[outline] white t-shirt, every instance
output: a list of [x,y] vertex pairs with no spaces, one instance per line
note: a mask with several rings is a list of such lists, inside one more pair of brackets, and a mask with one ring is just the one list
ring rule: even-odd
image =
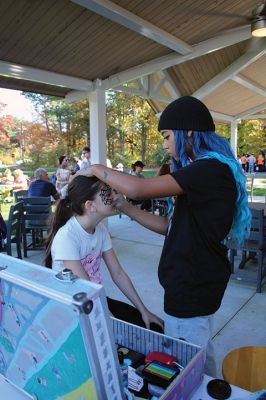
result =
[[84,158],[81,162],[80,166],[80,170],[88,168],[91,164],[90,160],[89,160],[86,158]]
[[90,234],[85,231],[78,222],[74,215],[64,226],[59,229],[54,238],[51,249],[52,261],[52,268],[57,271],[60,271],[64,269],[63,260],[80,260],[91,281],[95,283],[102,283],[102,277],[100,271],[100,266],[102,257],[102,253],[112,248],[111,238],[104,224],[100,223],[96,226],[94,234]]

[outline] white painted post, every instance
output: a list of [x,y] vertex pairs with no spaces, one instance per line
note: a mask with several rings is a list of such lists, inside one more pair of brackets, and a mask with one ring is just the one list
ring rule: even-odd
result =
[[237,156],[237,127],[238,123],[237,120],[233,120],[235,121],[231,121],[231,141],[230,139],[232,149],[233,149],[236,158]]
[[[91,164],[101,164],[106,165],[106,157],[107,153],[106,144],[106,113],[105,94],[105,90],[97,89],[89,94],[90,123],[90,138],[91,160]],[[108,218],[104,218],[103,222],[108,229]]]
[[90,137],[91,159],[92,164],[98,163],[106,165],[106,113],[105,94],[105,90],[97,89],[90,93],[89,96],[90,120]]

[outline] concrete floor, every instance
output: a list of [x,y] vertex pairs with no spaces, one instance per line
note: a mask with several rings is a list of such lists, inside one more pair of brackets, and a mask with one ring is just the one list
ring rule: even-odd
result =
[[[229,283],[221,306],[215,316],[215,325],[213,337],[218,369],[218,376],[222,378],[221,371],[222,360],[228,352],[237,347],[252,345],[266,345],[266,284],[261,294],[256,294],[255,283],[249,283],[239,280],[231,279]],[[111,234],[114,248],[120,262],[132,280],[141,298],[150,310],[163,318],[163,291],[158,281],[157,269],[163,243],[164,237],[149,231],[123,215],[122,217],[116,216],[109,218],[108,222],[109,230]],[[105,266],[103,266],[102,270],[106,292],[109,296],[126,301],[125,297],[114,285]],[[41,265],[43,257],[43,252],[29,252],[28,261]],[[256,279],[256,262],[250,261],[244,274]],[[243,272],[238,270],[236,275],[241,279]]]

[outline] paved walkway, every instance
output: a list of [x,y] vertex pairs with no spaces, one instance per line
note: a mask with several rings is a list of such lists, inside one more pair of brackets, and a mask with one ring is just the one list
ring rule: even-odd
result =
[[[266,345],[266,284],[263,288],[263,294],[256,294],[255,283],[246,283],[240,280],[230,280],[222,304],[215,317],[215,323],[213,339],[216,350],[216,354],[219,371],[221,377],[221,364],[224,357],[228,352],[237,347],[249,345]],[[164,238],[160,235],[149,231],[123,215],[121,219],[117,216],[111,217],[108,222],[114,248],[121,263],[133,282],[145,304],[154,312],[163,317],[163,291],[158,281],[157,269]],[[125,301],[123,294],[117,289],[111,280],[108,271],[103,265],[104,286],[108,295]],[[248,274],[256,278],[256,263],[249,261],[246,272],[236,271],[241,280],[241,274]],[[28,261],[40,264],[43,257],[43,252],[30,252]]]

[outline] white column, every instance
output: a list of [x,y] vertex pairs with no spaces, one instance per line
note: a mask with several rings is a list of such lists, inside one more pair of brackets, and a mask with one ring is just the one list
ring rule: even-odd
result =
[[[106,157],[107,153],[106,144],[106,113],[105,94],[105,90],[97,89],[89,94],[90,123],[90,138],[91,160],[91,164],[98,164],[98,163],[106,165]],[[108,218],[104,218],[103,222],[108,229]]]
[[105,95],[105,91],[101,89],[97,89],[90,93],[89,96],[90,120],[90,137],[91,159],[92,164],[98,163],[106,165],[106,112]]
[[237,120],[233,121],[231,121],[231,141],[230,139],[231,146],[233,150],[236,157],[237,157]]

